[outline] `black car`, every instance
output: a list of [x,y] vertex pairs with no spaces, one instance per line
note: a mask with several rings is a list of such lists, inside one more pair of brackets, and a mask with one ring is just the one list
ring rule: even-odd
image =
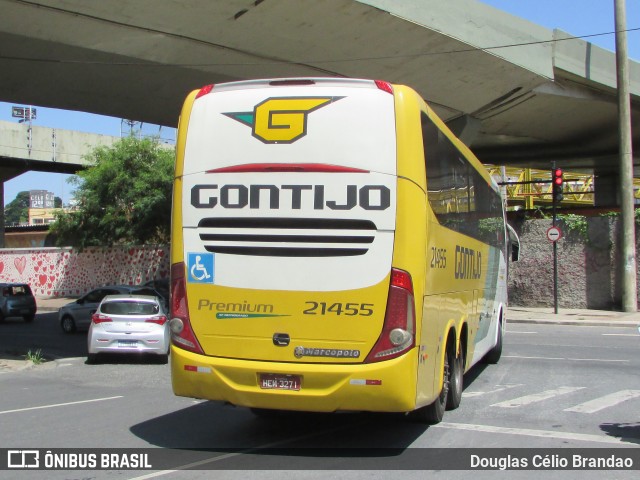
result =
[[167,310],[169,305],[170,289],[169,281],[168,277],[163,279],[156,279],[148,281],[140,286],[145,287],[151,288],[160,294],[161,298],[165,305],[164,305]]
[[0,323],[7,317],[22,317],[26,322],[30,322],[34,320],[37,308],[35,298],[28,284],[18,283],[0,283]]

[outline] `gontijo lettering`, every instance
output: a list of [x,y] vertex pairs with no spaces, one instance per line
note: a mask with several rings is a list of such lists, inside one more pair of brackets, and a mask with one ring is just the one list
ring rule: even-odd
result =
[[469,248],[456,245],[455,254],[455,279],[480,279],[482,272],[481,252]]
[[389,188],[383,185],[366,185],[359,187],[355,185],[346,185],[340,199],[326,199],[324,185],[250,185],[234,184],[228,185],[204,184],[191,187],[191,205],[199,209],[209,209],[217,207],[228,209],[242,209],[248,207],[252,209],[260,209],[266,203],[262,197],[268,197],[268,208],[274,210],[281,209],[281,200],[287,203],[282,207],[289,207],[294,210],[298,210],[307,205],[315,210],[351,210],[358,206],[364,210],[387,210],[391,204],[391,193]]

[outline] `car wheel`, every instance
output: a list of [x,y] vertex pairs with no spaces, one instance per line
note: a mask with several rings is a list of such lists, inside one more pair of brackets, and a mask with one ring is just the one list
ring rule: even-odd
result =
[[156,363],[161,364],[163,365],[168,363],[169,359],[169,356],[166,354],[161,354],[156,356]]
[[67,333],[72,333],[76,331],[76,325],[74,320],[71,316],[67,315],[62,318],[61,322],[61,326],[64,332]]
[[87,364],[93,364],[97,363],[98,355],[96,354],[88,354],[87,359]]
[[5,318],[3,313],[1,311],[0,313],[0,323],[4,322]]
[[33,321],[36,315],[28,315],[24,317],[24,321],[28,323],[34,322]]

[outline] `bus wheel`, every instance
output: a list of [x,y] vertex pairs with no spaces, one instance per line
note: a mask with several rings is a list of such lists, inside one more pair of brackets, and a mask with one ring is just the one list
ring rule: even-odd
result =
[[459,407],[462,398],[464,367],[464,358],[461,351],[456,357],[452,355],[449,361],[450,365],[449,392],[446,407],[447,410],[453,410]]
[[485,363],[492,364],[497,364],[501,356],[502,351],[503,337],[503,323],[502,317],[498,325],[497,341],[495,346],[489,351],[483,359]]
[[442,421],[447,404],[447,400],[449,395],[450,375],[449,359],[450,355],[448,350],[445,355],[445,361],[443,371],[443,386],[439,396],[434,402],[413,412],[411,416],[417,421],[421,423],[432,424],[436,424]]

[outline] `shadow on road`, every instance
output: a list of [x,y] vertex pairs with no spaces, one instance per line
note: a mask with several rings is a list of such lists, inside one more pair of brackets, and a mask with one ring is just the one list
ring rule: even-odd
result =
[[87,355],[87,333],[65,334],[58,323],[58,316],[56,312],[38,313],[33,322],[28,323],[18,318],[6,318],[0,325],[0,358],[7,359],[24,358],[29,351],[34,352],[40,350],[43,357],[48,359],[82,357]]
[[94,360],[90,361],[87,358],[86,364],[166,364],[168,360],[166,356],[151,354],[127,353],[100,353]]
[[427,430],[428,426],[412,423],[399,414],[348,413],[314,413],[288,412],[268,418],[256,416],[248,409],[234,407],[215,402],[206,401],[132,426],[129,431],[150,444],[167,449],[180,449],[195,452],[205,452],[208,458],[226,455],[215,460],[224,460],[225,468],[229,468],[242,457],[241,469],[300,468],[301,463],[307,468],[336,468],[336,464],[346,469],[357,468],[366,470],[368,462],[386,460],[388,467],[399,461],[409,447]]
[[629,442],[640,444],[640,423],[605,423],[600,425],[601,430],[610,436]]

